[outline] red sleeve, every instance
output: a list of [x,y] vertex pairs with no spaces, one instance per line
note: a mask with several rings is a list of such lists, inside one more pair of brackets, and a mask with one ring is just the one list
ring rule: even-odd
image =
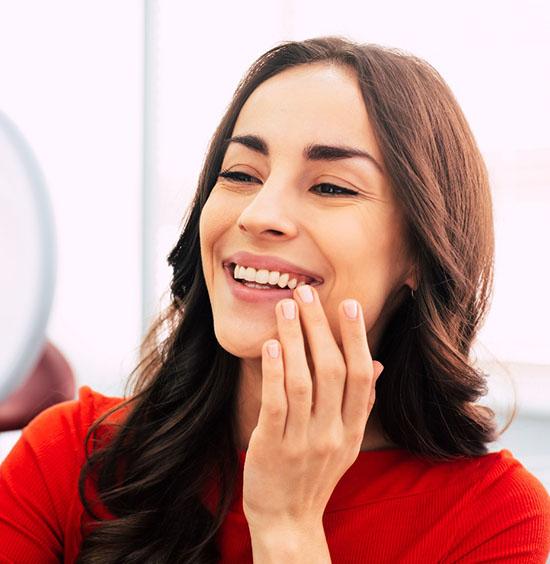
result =
[[511,453],[504,451],[503,459],[499,465],[480,478],[474,492],[476,499],[468,515],[460,517],[468,523],[458,548],[444,561],[463,564],[490,562],[522,564],[545,564],[550,553],[550,498],[543,484],[516,460],[510,461]]
[[90,389],[86,385],[79,390],[79,399],[56,404],[37,415],[24,429],[18,441],[0,466],[0,562],[33,563],[59,562],[63,554],[63,534],[68,509],[74,497],[78,495],[77,486],[79,471],[83,461],[82,410],[88,411],[93,400]]

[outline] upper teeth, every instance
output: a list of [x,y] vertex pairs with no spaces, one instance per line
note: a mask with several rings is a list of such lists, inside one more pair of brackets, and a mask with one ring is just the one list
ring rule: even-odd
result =
[[298,285],[306,284],[308,277],[301,275],[297,275],[285,273],[281,274],[280,272],[263,269],[256,270],[255,268],[236,265],[234,271],[233,275],[235,279],[243,279],[250,282],[255,282],[261,284],[278,285],[281,289],[287,286],[291,289],[293,289]]

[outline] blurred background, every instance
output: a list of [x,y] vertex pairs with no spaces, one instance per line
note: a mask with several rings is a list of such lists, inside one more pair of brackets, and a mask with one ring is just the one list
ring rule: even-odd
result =
[[[57,278],[46,335],[73,370],[75,389],[85,384],[106,395],[121,396],[126,378],[137,362],[139,344],[147,326],[167,301],[171,272],[165,259],[176,241],[193,194],[208,143],[243,73],[257,56],[281,41],[328,34],[400,48],[428,60],[450,85],[469,122],[489,168],[493,191],[496,237],[495,287],[492,308],[475,348],[476,361],[489,374],[490,394],[480,402],[495,407],[503,424],[515,400],[519,410],[510,428],[490,450],[508,449],[550,489],[550,315],[548,246],[550,237],[550,5],[546,0],[440,2],[433,0],[372,2],[303,0],[209,2],[159,1],[0,0],[0,110],[16,123],[40,165],[52,204],[57,238]],[[0,461],[7,453],[20,431],[0,432]]]

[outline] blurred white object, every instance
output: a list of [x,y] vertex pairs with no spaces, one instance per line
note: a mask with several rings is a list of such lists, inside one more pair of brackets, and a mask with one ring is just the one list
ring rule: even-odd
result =
[[25,378],[32,370],[38,361],[44,345],[47,324],[53,300],[56,275],[57,260],[55,227],[52,207],[39,166],[29,146],[17,128],[1,111],[0,113],[0,341],[0,401],[6,398]]
[[15,430],[11,431],[7,431],[0,433],[0,464],[5,459],[10,452],[13,447],[19,439],[22,433],[22,430]]

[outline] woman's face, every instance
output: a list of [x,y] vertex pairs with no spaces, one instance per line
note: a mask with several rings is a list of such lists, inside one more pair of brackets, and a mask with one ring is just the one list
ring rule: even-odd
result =
[[[289,261],[324,280],[316,287],[336,341],[341,346],[337,307],[342,300],[353,297],[362,305],[371,352],[376,354],[377,344],[389,315],[409,290],[404,285],[415,287],[412,265],[406,252],[403,218],[392,193],[357,80],[350,69],[318,63],[288,69],[262,83],[245,102],[231,136],[255,136],[263,140],[264,151],[236,141],[228,144],[221,170],[242,173],[229,178],[219,177],[202,211],[200,222],[201,255],[204,275],[211,303],[216,336],[222,347],[237,357],[252,359],[261,357],[262,343],[270,338],[278,338],[274,301],[249,302],[236,297],[231,291],[223,264],[227,257],[239,251],[272,256]],[[320,151],[306,159],[305,150],[310,145],[344,146],[366,152],[373,157],[327,158],[327,151]]]

